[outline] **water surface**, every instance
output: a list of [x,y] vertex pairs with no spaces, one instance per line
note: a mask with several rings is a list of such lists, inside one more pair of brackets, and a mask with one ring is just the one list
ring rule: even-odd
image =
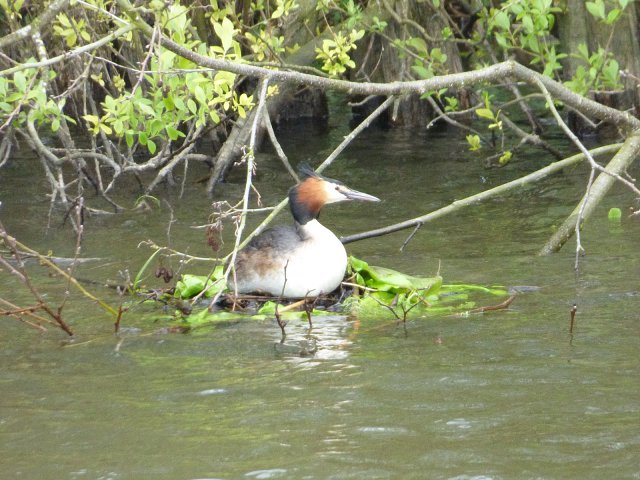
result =
[[[621,188],[614,192],[591,220],[582,238],[587,251],[578,277],[573,272],[573,243],[552,258],[534,255],[581,195],[588,173],[580,166],[507,197],[495,199],[424,226],[403,251],[398,251],[410,231],[348,245],[349,251],[373,263],[424,276],[440,272],[448,282],[537,286],[537,290],[518,296],[510,309],[468,317],[410,318],[405,329],[387,320],[322,317],[310,332],[305,322],[289,324],[286,345],[279,345],[280,331],[273,322],[243,320],[182,335],[155,333],[171,314],[152,306],[135,305],[124,318],[122,335],[112,335],[112,319],[74,293],[63,312],[78,334],[72,343],[54,329],[42,335],[6,317],[0,324],[0,440],[2,444],[1,478],[100,479],[294,478],[323,479],[449,478],[454,479],[566,478],[640,478],[640,342],[637,221],[607,222],[608,207],[628,208],[633,198]],[[537,151],[518,157],[504,169],[485,169],[481,158],[468,152],[464,141],[450,134],[401,131],[370,131],[355,142],[326,174],[383,199],[383,204],[345,204],[328,207],[321,220],[340,234],[349,234],[417,216],[550,163],[551,159]],[[206,223],[211,201],[193,180],[207,172],[192,164],[182,199],[176,189],[160,188],[155,195],[166,202],[151,212],[89,217],[82,255],[102,259],[82,266],[80,277],[118,281],[125,270],[134,274],[151,252],[137,244],[147,239],[196,255],[211,255],[201,230],[191,228]],[[26,168],[36,161],[25,152],[0,173],[1,219],[11,233],[33,247],[62,256],[72,255],[75,239],[56,209],[47,228],[48,199]],[[279,132],[292,162],[305,160],[318,164],[345,135],[346,127],[335,120],[325,132],[299,125]],[[291,184],[271,151],[259,155],[256,183],[266,205],[277,203]],[[61,278],[47,277],[34,265],[34,276],[50,299],[59,299],[66,287]],[[0,276],[1,295],[25,305],[33,300],[6,274]],[[216,199],[241,197],[243,173],[237,170],[219,190]],[[134,185],[123,185],[114,196],[129,207],[137,195]],[[569,309],[578,304],[575,335],[568,335]],[[113,291],[92,287],[116,306],[121,300]],[[207,265],[192,264],[188,271],[206,272]],[[167,259],[167,265],[179,271],[178,261]]]

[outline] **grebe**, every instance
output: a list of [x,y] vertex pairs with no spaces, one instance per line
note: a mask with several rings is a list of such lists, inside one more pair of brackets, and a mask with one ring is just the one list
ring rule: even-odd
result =
[[353,190],[338,181],[327,178],[316,173],[308,165],[302,165],[299,170],[303,180],[289,190],[289,203],[294,222],[294,226],[279,226],[265,231],[256,237],[242,250],[237,255],[235,263],[235,279],[230,282],[231,289],[239,293],[247,293],[258,292],[291,298],[317,297],[322,294],[328,294],[337,288],[343,279],[347,265],[347,256],[344,246],[331,231],[319,223],[318,218],[320,211],[325,204],[334,203],[350,200],[380,201],[377,197]]

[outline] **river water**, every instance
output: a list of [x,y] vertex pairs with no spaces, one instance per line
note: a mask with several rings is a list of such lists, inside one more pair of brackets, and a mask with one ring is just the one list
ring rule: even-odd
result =
[[[625,216],[618,224],[606,219],[609,207],[627,209],[634,199],[625,189],[615,189],[588,224],[582,238],[587,251],[578,276],[573,272],[574,241],[556,256],[538,257],[536,252],[582,194],[589,171],[580,166],[535,185],[425,225],[401,253],[399,249],[410,231],[347,245],[349,252],[370,262],[418,275],[441,273],[446,281],[535,287],[518,296],[509,309],[464,317],[410,318],[405,329],[386,319],[317,318],[310,333],[305,322],[289,324],[286,344],[279,345],[280,331],[273,321],[240,320],[183,334],[157,334],[171,314],[156,305],[134,304],[122,320],[123,334],[114,337],[111,317],[73,292],[62,313],[78,334],[72,342],[54,328],[41,334],[5,316],[0,322],[0,478],[95,479],[331,479],[385,479],[640,478],[640,305],[638,240],[640,223]],[[343,236],[411,218],[543,166],[553,160],[540,150],[518,155],[503,169],[485,169],[481,156],[468,151],[464,140],[451,133],[371,130],[362,135],[325,174],[385,200],[380,204],[344,204],[327,207],[320,220]],[[162,187],[154,194],[163,202],[148,212],[88,217],[82,256],[99,258],[82,265],[76,274],[83,279],[119,282],[123,271],[134,275],[152,251],[137,244],[148,239],[194,255],[210,256],[203,231],[192,227],[206,223],[211,203],[195,180],[207,171],[190,164],[184,192]],[[56,209],[48,221],[48,202],[35,159],[24,150],[0,174],[0,217],[9,231],[31,247],[60,256],[72,256],[76,239]],[[338,118],[325,129],[296,124],[278,132],[292,162],[307,161],[317,166],[349,131]],[[291,184],[272,151],[259,154],[256,185],[266,206],[277,203]],[[32,276],[54,306],[58,304],[66,288],[65,282],[33,265]],[[0,295],[24,306],[34,302],[13,277],[1,272]],[[217,198],[240,199],[245,174],[238,169],[217,192]],[[134,183],[122,185],[113,196],[129,208],[139,194]],[[91,285],[95,294],[117,306],[123,300],[114,291]],[[569,309],[577,303],[576,330],[569,336]],[[205,274],[208,265],[192,263],[181,270]],[[180,270],[178,261],[166,258],[165,265]],[[233,225],[225,229],[228,247]],[[88,203],[105,207],[88,194]],[[161,285],[150,276],[147,285]]]

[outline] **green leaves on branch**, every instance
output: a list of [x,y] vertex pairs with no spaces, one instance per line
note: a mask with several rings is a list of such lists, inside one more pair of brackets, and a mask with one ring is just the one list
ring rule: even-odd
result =
[[[31,69],[16,72],[10,77],[0,77],[0,124],[4,124],[10,120],[15,128],[20,128],[27,120],[39,125],[49,125],[52,132],[58,131],[63,119],[75,125],[74,120],[63,113],[66,100],[65,98],[54,99],[47,96],[46,84],[41,77],[45,76],[47,81],[53,80],[57,74],[50,70],[42,72]],[[35,59],[31,58],[27,62],[35,62]]]
[[401,59],[407,55],[403,50],[408,49],[413,59],[412,71],[421,79],[428,79],[438,75],[442,75],[448,73],[446,62],[448,57],[439,47],[429,49],[424,39],[417,37],[413,37],[405,41],[396,40],[393,45],[399,48]]
[[492,35],[498,46],[506,52],[517,51],[527,52],[531,59],[529,63],[533,65],[539,64],[543,66],[544,74],[551,77],[562,67],[559,61],[567,55],[556,51],[557,42],[551,33],[555,23],[555,14],[562,10],[553,6],[553,0],[527,0],[515,2],[503,2],[500,8],[483,9],[480,14],[481,19],[486,22],[488,34]]
[[337,32],[332,39],[328,39],[324,40],[321,48],[316,48],[316,58],[323,63],[321,69],[331,76],[338,76],[346,72],[347,68],[355,68],[355,63],[351,58],[349,53],[357,48],[356,42],[364,36],[365,30],[357,30],[353,29],[350,33]]
[[[530,56],[530,65],[541,65],[544,74],[550,77],[557,77],[557,73],[562,67],[560,61],[568,55],[557,51],[558,42],[552,32],[555,22],[555,16],[562,11],[553,0],[524,0],[503,2],[499,8],[482,9],[480,13],[480,21],[485,22],[488,34],[493,36],[497,45],[507,53],[513,51],[524,52]],[[587,47],[582,44],[576,57],[584,60],[584,65],[577,68],[574,77],[565,84],[575,92],[584,95],[593,90],[616,90],[621,88],[618,62],[601,47],[591,54],[587,52]],[[604,24],[612,27],[621,17],[630,0],[619,0],[608,2],[604,0],[585,1],[585,7],[590,14]],[[607,6],[612,4],[616,5],[607,10]]]
[[[184,128],[192,121],[196,127],[203,127],[208,123],[219,124],[223,115],[234,112],[243,118],[254,105],[252,96],[245,93],[240,94],[235,90],[236,75],[228,72],[199,71],[197,65],[161,47],[156,47],[147,73],[142,77],[143,83],[137,83],[128,90],[124,88],[124,83],[119,84],[120,96],[106,95],[102,105],[103,116],[83,115],[88,127],[93,134],[102,133],[124,139],[130,148],[137,142],[146,147],[151,155],[155,154],[159,145],[185,137]],[[187,44],[201,53],[241,61],[241,47],[236,38],[239,32],[227,17],[217,20],[212,17],[211,22],[220,44],[212,46],[207,50],[206,45],[191,39],[192,26],[186,8],[176,3],[161,11],[161,23],[170,37],[175,41]]]
[[564,84],[573,91],[582,95],[586,95],[591,91],[606,91],[619,90],[623,88],[620,79],[620,68],[618,63],[610,52],[606,52],[601,46],[596,52],[590,54],[585,44],[578,45],[578,53],[572,56],[580,60],[584,63],[578,66],[574,75],[571,79]]
[[54,21],[53,30],[55,35],[64,39],[67,47],[73,47],[77,45],[79,35],[85,42],[89,42],[91,39],[90,35],[86,28],[86,22],[82,19],[77,20],[74,18],[69,18],[66,14],[62,13],[57,15],[55,23]]
[[589,13],[594,17],[598,19],[607,25],[612,25],[617,22],[626,7],[630,2],[630,0],[618,0],[618,6],[613,8],[607,13],[606,10],[606,6],[604,0],[596,0],[594,1],[587,1],[585,5]]

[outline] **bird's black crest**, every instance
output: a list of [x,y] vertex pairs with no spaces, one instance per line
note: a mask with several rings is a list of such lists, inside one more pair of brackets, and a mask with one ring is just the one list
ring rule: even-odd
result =
[[320,177],[320,175],[314,171],[314,169],[306,162],[301,162],[298,166],[298,172],[300,176],[300,180],[303,180],[310,177]]
[[343,183],[339,181],[325,176],[318,173],[306,162],[301,162],[298,166],[298,171],[300,178],[301,183],[308,178],[320,178],[339,185],[342,185]]

